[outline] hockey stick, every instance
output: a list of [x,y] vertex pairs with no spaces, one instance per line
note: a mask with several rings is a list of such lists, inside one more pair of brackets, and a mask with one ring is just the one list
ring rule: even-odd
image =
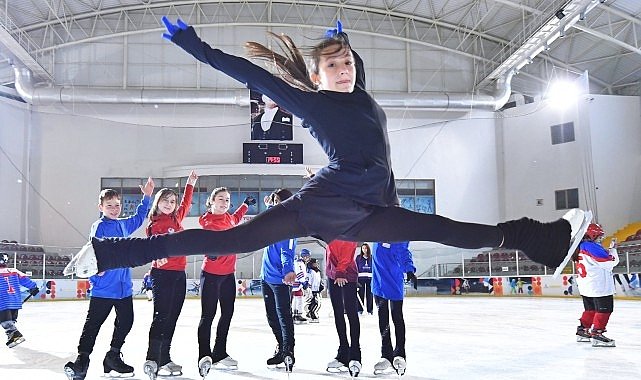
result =
[[22,301],[22,305],[23,304],[29,300],[31,298],[32,298],[33,295],[31,293]]

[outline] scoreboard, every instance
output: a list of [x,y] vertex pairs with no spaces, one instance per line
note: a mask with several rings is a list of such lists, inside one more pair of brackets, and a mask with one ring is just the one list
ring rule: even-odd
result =
[[303,144],[283,143],[243,143],[243,163],[258,164],[303,164]]

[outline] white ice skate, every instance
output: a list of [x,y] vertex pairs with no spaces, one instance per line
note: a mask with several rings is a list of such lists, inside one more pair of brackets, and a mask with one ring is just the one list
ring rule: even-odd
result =
[[78,277],[83,278],[87,278],[97,273],[98,273],[97,266],[97,262],[94,250],[91,241],[90,241],[84,245],[79,252],[75,255],[64,269],[62,273],[66,276],[74,274]]
[[569,222],[571,226],[571,243],[566,257],[556,269],[553,275],[553,278],[557,278],[561,273],[571,258],[586,232],[588,227],[592,220],[593,215],[591,211],[585,211],[578,209],[572,209],[562,217]]
[[202,358],[201,358],[198,363],[200,377],[201,376],[204,380],[212,367],[212,361],[211,357],[207,356]]
[[330,362],[329,362],[327,366],[326,371],[330,373],[338,373],[347,372],[348,370],[347,366],[338,360],[336,359],[335,359]]
[[182,366],[181,366],[177,364],[172,361],[171,361],[166,364],[162,366],[158,369],[158,376],[166,377],[175,376],[182,376]]
[[238,368],[238,361],[234,359],[229,356],[228,356],[213,364],[213,367],[217,369],[226,370],[237,370]]
[[288,374],[292,372],[294,362],[292,357],[288,355],[286,356],[285,356],[283,360],[284,368],[285,370]]
[[351,360],[349,363],[348,367],[350,375],[353,378],[358,377],[359,374],[362,368],[362,366],[360,362],[355,360]]
[[404,375],[406,368],[406,361],[403,357],[399,356],[395,356],[397,357],[394,357],[392,365],[398,375],[400,376]]
[[384,358],[380,358],[378,362],[374,365],[374,375],[380,375],[385,374],[390,372],[392,367],[392,364],[388,359]]
[[144,374],[148,376],[150,380],[155,380],[157,376],[158,372],[158,366],[156,362],[151,360],[148,360],[144,363],[143,368]]

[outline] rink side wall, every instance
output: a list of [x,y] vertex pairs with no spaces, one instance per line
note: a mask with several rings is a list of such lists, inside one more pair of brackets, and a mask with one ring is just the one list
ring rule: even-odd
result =
[[[433,279],[420,279],[418,291],[406,286],[406,296],[441,295],[482,296],[503,296],[507,297],[522,296],[526,297],[557,296],[577,297],[579,293],[575,282],[570,280],[570,275],[563,275],[555,279],[549,276],[518,277],[467,278],[469,286],[467,290],[463,287],[463,278]],[[58,279],[54,280],[35,280],[41,291],[35,298],[39,300],[61,300],[86,299],[90,297],[89,284],[88,279]],[[237,296],[262,296],[261,292],[256,279],[237,279]],[[637,287],[632,289],[625,279],[621,274],[622,284],[615,282],[616,292],[616,297],[629,297],[641,299],[641,290]],[[198,296],[199,280],[193,279],[188,279],[186,297],[193,297]],[[145,294],[141,293],[141,286],[142,280],[137,279],[133,281],[134,298],[146,298]],[[23,299],[28,294],[24,288]],[[516,279],[513,287],[511,279]],[[520,285],[518,279],[522,281]]]

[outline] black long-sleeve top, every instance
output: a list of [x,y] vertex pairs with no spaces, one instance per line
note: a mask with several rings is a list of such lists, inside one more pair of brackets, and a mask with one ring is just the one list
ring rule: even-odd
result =
[[360,57],[354,52],[357,79],[354,91],[350,93],[327,91],[309,92],[294,87],[260,67],[243,58],[225,53],[218,49],[214,49],[200,39],[193,28],[189,26],[188,30],[180,30],[172,37],[172,41],[200,61],[208,64],[244,84],[249,88],[266,95],[301,119],[303,125],[319,143],[329,158],[329,164],[321,169],[305,186],[320,186],[337,194],[361,203],[378,206],[392,206],[398,204],[393,173],[391,167],[389,142],[387,137],[386,116],[382,109],[364,89],[364,73]]

